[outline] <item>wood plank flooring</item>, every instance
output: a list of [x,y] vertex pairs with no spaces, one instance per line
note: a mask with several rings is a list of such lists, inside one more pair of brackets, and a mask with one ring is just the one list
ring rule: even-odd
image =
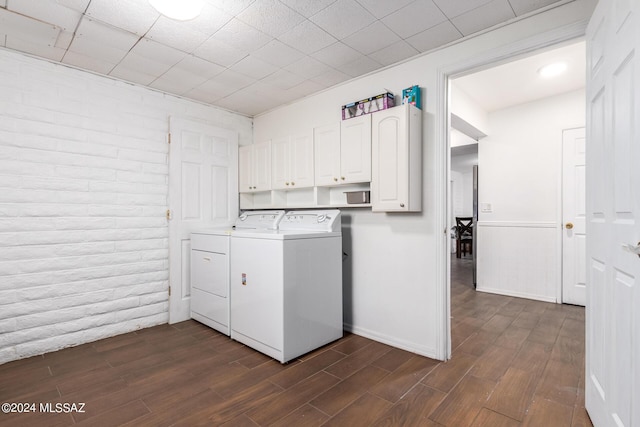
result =
[[[452,359],[444,364],[352,334],[285,366],[194,321],[159,326],[44,355],[0,365],[0,402],[35,404],[35,412],[0,414],[0,426],[199,426],[458,426],[554,426],[592,426],[584,407],[584,309],[474,292],[470,277],[471,258],[452,259]],[[58,404],[84,404],[83,412],[70,412]]]

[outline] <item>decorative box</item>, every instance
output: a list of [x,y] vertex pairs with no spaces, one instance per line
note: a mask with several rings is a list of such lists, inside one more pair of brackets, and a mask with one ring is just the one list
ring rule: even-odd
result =
[[407,103],[411,104],[415,106],[419,109],[421,109],[421,94],[420,87],[416,85],[409,88],[403,89],[402,94],[402,105]]
[[382,110],[395,106],[394,95],[388,92],[368,98],[348,104],[342,106],[342,119],[344,120],[360,116]]

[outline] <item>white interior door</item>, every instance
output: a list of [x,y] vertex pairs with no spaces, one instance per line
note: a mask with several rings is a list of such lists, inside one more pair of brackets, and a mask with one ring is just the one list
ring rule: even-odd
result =
[[587,236],[586,374],[585,391],[586,408],[595,426],[640,426],[640,273],[640,259],[637,254],[625,250],[628,246],[635,247],[640,240],[640,135],[637,130],[640,119],[640,68],[637,61],[640,51],[640,3],[636,0],[599,0],[587,30],[587,165]]
[[584,306],[586,302],[586,231],[585,216],[586,212],[585,193],[585,128],[567,130],[563,131],[563,160],[562,179],[563,183],[562,202],[563,209],[562,274],[562,302],[572,304]]
[[169,158],[169,207],[171,214],[169,225],[169,284],[170,288],[169,307],[169,324],[190,319],[190,233],[196,229],[231,223],[238,215],[238,137],[236,132],[193,121],[171,117],[170,122],[171,140]]

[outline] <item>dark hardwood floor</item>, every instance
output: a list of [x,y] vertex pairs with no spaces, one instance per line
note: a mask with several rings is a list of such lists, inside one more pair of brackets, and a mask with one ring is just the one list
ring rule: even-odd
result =
[[[195,426],[199,425],[252,426],[506,426],[591,426],[584,407],[584,308],[552,304],[474,292],[470,277],[471,258],[452,259],[452,359],[444,364],[352,334],[284,366],[194,321],[159,326],[44,355],[0,365],[0,403],[31,404],[35,412],[0,414],[0,426],[53,426],[76,425],[101,426]],[[80,409],[84,412],[70,412],[66,409]]]

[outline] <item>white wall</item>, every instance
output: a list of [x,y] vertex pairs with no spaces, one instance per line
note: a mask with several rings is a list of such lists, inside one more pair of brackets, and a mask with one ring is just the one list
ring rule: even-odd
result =
[[[555,302],[557,297],[561,279],[558,262],[561,255],[559,244],[561,220],[561,174],[562,130],[585,126],[585,96],[584,89],[490,113],[489,118],[491,134],[479,142],[479,212],[477,252],[478,260],[477,290]],[[492,212],[483,211],[483,204],[491,204]]]
[[289,132],[301,131],[340,120],[341,105],[383,92],[386,87],[398,95],[403,88],[418,84],[423,90],[423,211],[416,214],[391,214],[375,213],[362,209],[344,209],[343,225],[345,251],[349,254],[344,271],[345,305],[345,324],[357,333],[431,357],[444,358],[447,351],[444,345],[445,325],[446,283],[440,282],[438,272],[443,268],[437,261],[446,259],[443,230],[438,222],[445,208],[436,195],[446,190],[437,187],[436,182],[443,186],[450,185],[438,176],[440,165],[446,162],[435,143],[437,122],[446,118],[435,116],[436,109],[435,94],[438,87],[438,71],[502,49],[519,40],[537,38],[540,34],[571,23],[583,22],[590,14],[592,6],[588,2],[576,1],[421,57],[342,85],[254,118],[254,140],[261,141]]
[[252,121],[246,117],[4,50],[0,52],[0,363],[167,322],[168,316],[168,230],[165,215],[168,193],[167,133],[169,115],[202,120],[220,127],[238,130],[242,144],[252,143]]

